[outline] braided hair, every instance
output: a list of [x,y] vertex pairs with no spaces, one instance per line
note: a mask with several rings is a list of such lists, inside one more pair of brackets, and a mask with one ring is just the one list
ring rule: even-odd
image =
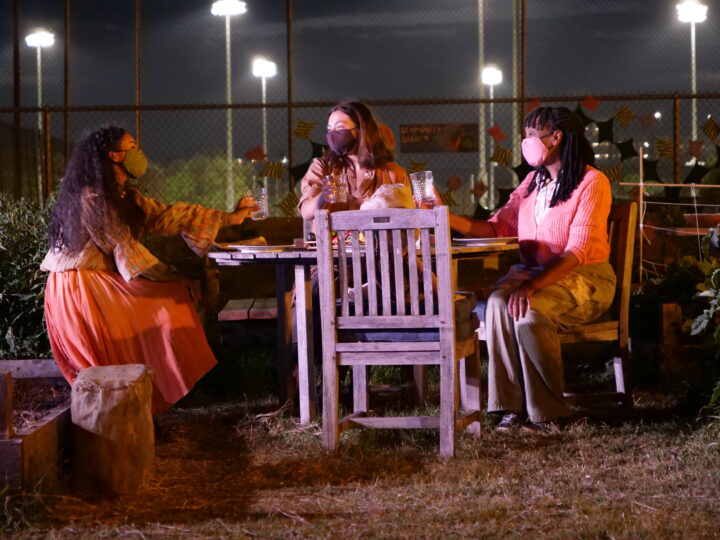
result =
[[[582,180],[587,165],[595,166],[594,152],[584,133],[584,126],[579,118],[566,107],[539,107],[527,115],[523,123],[523,128],[548,129],[551,133],[560,130],[563,134],[560,151],[561,168],[558,175],[556,188],[550,203],[550,208],[567,200]],[[549,171],[542,165],[536,169],[526,194],[527,198],[535,189],[539,189],[543,182],[550,177]]]
[[[90,239],[91,233],[100,228],[111,214],[118,217],[120,221],[128,225],[134,238],[139,238],[143,221],[143,213],[131,197],[125,198],[116,179],[108,152],[117,151],[121,139],[126,132],[122,128],[115,126],[105,126],[89,134],[77,144],[68,163],[51,217],[49,229],[49,244],[51,249],[61,249],[73,254],[80,252]],[[84,204],[82,200],[89,195],[94,196],[93,204]]]

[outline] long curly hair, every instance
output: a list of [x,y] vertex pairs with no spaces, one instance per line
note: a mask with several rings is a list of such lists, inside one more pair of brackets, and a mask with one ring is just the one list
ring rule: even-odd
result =
[[[92,233],[103,225],[112,215],[128,226],[134,238],[139,238],[143,221],[143,213],[132,197],[125,197],[116,179],[108,153],[117,150],[121,139],[126,132],[123,128],[115,126],[105,126],[89,134],[77,144],[67,166],[52,214],[49,229],[49,245],[51,249],[61,249],[70,253],[77,253],[82,250],[89,240]],[[83,204],[89,195],[93,195],[93,204]]]
[[[579,118],[566,107],[539,107],[527,115],[523,123],[523,128],[548,129],[551,133],[559,129],[563,134],[560,151],[561,167],[557,180],[558,184],[550,203],[550,208],[570,198],[572,193],[582,180],[587,165],[595,166],[594,152],[584,133],[584,126]],[[527,197],[546,179],[551,177],[545,166],[540,166],[535,172],[526,194]]]
[[[337,104],[329,110],[328,117],[335,111],[340,111],[348,115],[358,128],[357,153],[359,164],[366,169],[374,169],[379,168],[390,162],[394,161],[393,153],[386,144],[377,122],[369,108],[361,102],[347,101]],[[345,169],[351,166],[348,156],[335,154],[329,147],[322,158],[328,173]]]

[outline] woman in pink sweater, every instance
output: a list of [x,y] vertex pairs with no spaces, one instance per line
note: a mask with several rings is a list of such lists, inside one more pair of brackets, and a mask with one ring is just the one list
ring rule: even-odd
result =
[[513,267],[495,286],[487,302],[485,317],[489,362],[489,386],[488,411],[503,414],[497,428],[506,431],[518,427],[533,431],[551,431],[557,429],[557,421],[570,413],[563,396],[564,382],[560,344],[556,330],[592,321],[608,309],[613,299],[615,288],[615,276],[608,260],[609,251],[607,221],[611,203],[611,192],[608,178],[594,167],[594,153],[584,134],[584,125],[570,110],[564,107],[542,107],[534,110],[524,120],[525,138],[522,143],[522,151],[526,161],[535,168],[513,192],[508,202],[487,222],[451,215],[451,227],[467,236],[484,237],[518,236],[522,264]]

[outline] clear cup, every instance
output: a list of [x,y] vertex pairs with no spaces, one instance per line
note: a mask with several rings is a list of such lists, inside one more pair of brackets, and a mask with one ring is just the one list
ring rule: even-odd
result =
[[246,196],[254,199],[257,206],[257,210],[255,210],[250,214],[251,219],[256,221],[266,219],[269,215],[268,200],[266,188],[255,188],[246,192]]
[[349,190],[348,183],[347,174],[333,174],[325,177],[325,180],[332,188],[329,194],[327,195],[326,200],[331,203],[347,203],[348,201]]
[[412,187],[414,199],[418,208],[426,208],[430,209],[435,207],[437,203],[434,191],[433,176],[432,171],[421,171],[409,174]]

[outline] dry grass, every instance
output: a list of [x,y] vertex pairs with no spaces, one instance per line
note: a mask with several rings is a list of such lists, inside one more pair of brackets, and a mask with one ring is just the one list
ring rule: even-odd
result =
[[156,473],[148,491],[108,501],[84,501],[67,494],[36,497],[45,510],[15,534],[19,537],[262,537],[322,537],[445,538],[449,537],[656,538],[670,537],[717,538],[720,534],[720,425],[697,426],[675,416],[662,396],[640,396],[636,417],[626,420],[611,416],[581,419],[556,436],[506,435],[487,428],[480,439],[461,435],[457,458],[448,461],[437,458],[437,433],[421,431],[367,431],[344,434],[338,452],[329,455],[320,449],[319,425],[301,426],[289,418],[259,417],[256,413],[268,410],[269,403],[246,403],[175,409],[161,417],[164,434],[157,443]]

